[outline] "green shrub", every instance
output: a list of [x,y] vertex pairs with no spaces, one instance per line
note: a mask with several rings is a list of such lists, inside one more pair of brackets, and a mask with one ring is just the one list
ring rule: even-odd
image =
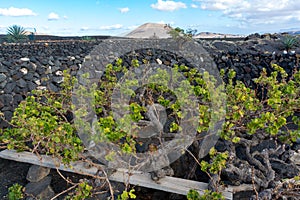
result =
[[132,188],[129,192],[125,190],[122,192],[122,194],[118,196],[118,200],[125,200],[132,199],[136,199],[136,195],[134,194],[135,190],[133,189]]
[[[225,113],[222,109],[216,112],[212,112],[211,106],[221,103],[219,97],[223,88],[226,92],[227,100],[225,121],[223,128],[220,133],[221,138],[236,143],[242,143],[244,136],[250,137],[256,134],[266,133],[268,137],[272,137],[286,143],[294,143],[300,136],[300,131],[285,129],[288,117],[292,117],[294,123],[300,125],[300,119],[293,114],[299,110],[300,100],[300,72],[295,70],[291,80],[286,73],[279,65],[272,65],[274,72],[268,75],[265,69],[261,72],[261,76],[255,80],[256,84],[266,92],[266,96],[262,99],[259,98],[256,91],[246,87],[241,81],[234,82],[235,72],[229,70],[228,77],[229,81],[225,88],[220,87],[213,91],[208,88],[214,88],[216,81],[210,78],[208,73],[201,74],[195,69],[189,69],[187,66],[176,66],[172,68],[177,72],[182,73],[191,84],[193,92],[199,100],[199,113],[198,134],[200,135],[208,130],[211,123],[219,115]],[[22,102],[15,111],[11,123],[12,127],[2,131],[1,141],[5,143],[9,149],[26,150],[37,153],[50,154],[62,158],[65,163],[78,159],[79,155],[83,150],[81,141],[76,134],[75,125],[68,121],[66,114],[72,110],[71,93],[72,87],[76,80],[66,73],[61,92],[55,93],[48,91],[35,91]],[[95,97],[95,111],[99,119],[97,123],[100,132],[105,134],[106,139],[119,145],[124,153],[135,153],[135,148],[137,136],[132,132],[133,128],[128,126],[128,122],[137,121],[144,118],[145,106],[140,102],[130,102],[129,109],[129,114],[116,123],[110,109],[110,99],[118,81],[118,73],[125,73],[129,70],[123,64],[120,58],[115,65],[109,64],[102,79],[97,86],[91,84],[91,88],[96,87],[95,93],[91,94],[84,90],[80,91],[82,95],[91,95]],[[180,129],[180,120],[184,114],[180,108],[181,103],[186,103],[184,99],[176,99],[172,102],[165,98],[166,94],[173,95],[170,91],[161,85],[150,85],[144,86],[149,95],[148,103],[158,103],[168,108],[175,119],[170,128],[172,133]],[[210,153],[211,162],[201,162],[201,169],[209,174],[219,174],[226,165],[228,154],[224,152],[220,153],[212,149]],[[209,191],[204,194],[212,199],[222,198],[219,193]],[[168,81],[170,78],[168,74],[162,72],[158,77],[154,76],[153,81],[158,79]],[[121,91],[134,97],[137,93],[128,87]],[[123,85],[134,86],[138,83],[134,80],[129,80]],[[176,89],[184,96],[190,94],[181,88]],[[131,67],[139,67],[139,62],[134,60]],[[104,138],[91,138],[96,141]],[[106,158],[113,159],[111,154]],[[225,75],[223,70],[220,75]]]
[[214,192],[210,190],[204,190],[204,194],[202,195],[201,195],[195,190],[190,190],[187,195],[187,199],[190,200],[225,200],[225,197],[219,192]]
[[21,42],[26,40],[27,38],[25,28],[21,27],[23,26],[14,25],[9,27],[8,26],[7,33],[7,38],[8,42]]
[[288,35],[284,37],[283,38],[282,40],[285,50],[289,51],[290,50],[297,45],[299,41],[298,41],[297,37],[289,35]]
[[88,198],[91,197],[92,193],[92,191],[93,187],[88,184],[87,182],[83,181],[79,183],[78,182],[77,187],[74,192],[69,194],[66,198],[66,200],[83,200]]
[[299,112],[300,98],[300,71],[295,70],[292,76],[293,79],[289,78],[284,69],[274,63],[272,66],[274,70],[269,76],[264,68],[261,74],[261,76],[254,81],[262,89],[261,93],[265,93],[263,99],[259,98],[256,91],[245,86],[246,85],[239,81],[238,80],[234,86],[233,79],[235,75],[234,71],[229,71],[229,82],[226,87],[227,101],[227,106],[226,121],[221,136],[223,138],[237,143],[240,142],[239,138],[247,135],[260,134],[263,132],[274,138],[286,143],[294,143],[300,136],[300,130],[291,130],[286,128],[287,123],[288,123],[286,119],[289,117],[293,118],[293,122],[299,125],[300,123],[299,117],[294,116],[295,112]]
[[8,149],[15,149],[19,151],[24,151],[24,150],[40,154],[50,154],[62,158],[65,163],[78,159],[78,154],[83,151],[82,142],[76,134],[74,125],[69,122],[67,118],[68,113],[71,111],[71,93],[72,85],[75,80],[71,78],[69,74],[65,73],[63,89],[60,93],[55,93],[48,90],[36,90],[23,101],[19,105],[15,110],[11,122],[11,128],[6,128],[0,136],[0,140],[6,144]]
[[9,187],[8,191],[9,191],[8,195],[8,199],[11,200],[18,200],[23,199],[24,195],[23,194],[23,186],[22,186],[17,183],[15,184],[10,187]]

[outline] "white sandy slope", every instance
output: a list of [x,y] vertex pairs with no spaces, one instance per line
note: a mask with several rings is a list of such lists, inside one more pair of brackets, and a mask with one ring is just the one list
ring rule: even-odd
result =
[[129,33],[125,35],[125,37],[134,38],[154,38],[152,37],[161,38],[168,38],[171,36],[167,33],[172,29],[164,24],[154,23],[147,23],[140,26]]

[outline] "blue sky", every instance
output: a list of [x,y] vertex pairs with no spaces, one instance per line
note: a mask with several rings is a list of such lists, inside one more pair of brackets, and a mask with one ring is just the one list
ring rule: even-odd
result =
[[74,0],[0,0],[0,34],[5,34],[7,27],[16,24],[24,27],[29,31],[33,31],[34,27],[40,33],[59,35],[121,35],[129,32],[138,26],[148,22],[159,23],[167,23],[174,27],[180,27],[184,29],[192,28],[198,30],[198,32],[211,32],[241,34],[245,35],[257,32],[261,33],[268,32],[277,32],[295,29],[300,31],[300,5],[299,0],[86,0],[82,1]]

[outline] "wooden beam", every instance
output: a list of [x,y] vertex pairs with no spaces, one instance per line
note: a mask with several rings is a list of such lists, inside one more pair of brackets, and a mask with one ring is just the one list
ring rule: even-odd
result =
[[[190,189],[195,189],[201,194],[203,194],[203,191],[208,188],[208,184],[200,182],[190,180],[167,176],[163,178],[156,182],[152,180],[149,173],[145,173],[138,171],[129,171],[125,169],[118,169],[108,177],[112,181],[123,182],[127,182],[131,184],[149,188],[155,189],[178,194],[186,195]],[[101,165],[97,165],[97,167],[86,167],[86,162],[80,161],[70,163],[70,167],[61,164],[60,160],[46,155],[42,155],[38,156],[32,153],[28,152],[17,152],[13,150],[4,150],[0,152],[0,158],[8,159],[19,162],[23,162],[42,166],[61,170],[65,171],[84,175],[91,176],[97,175],[99,168],[105,169],[105,166]],[[227,200],[233,200],[233,188],[226,188],[221,191]]]

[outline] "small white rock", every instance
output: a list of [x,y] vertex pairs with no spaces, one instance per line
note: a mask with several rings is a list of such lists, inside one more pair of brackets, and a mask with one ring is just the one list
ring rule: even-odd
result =
[[35,80],[37,81],[33,81],[38,85],[41,85],[41,81],[39,80]]
[[39,86],[38,85],[37,90],[46,90],[48,88],[45,86]]
[[86,55],[88,56],[85,56],[84,61],[86,61],[91,60],[91,56],[90,55]]
[[26,68],[21,68],[20,71],[21,72],[25,75],[28,73],[28,69]]
[[64,75],[63,74],[63,72],[62,71],[59,71],[55,72],[55,75],[60,76]]
[[37,69],[37,65],[34,63],[30,63],[32,67],[33,70],[36,70]]
[[30,61],[30,59],[25,57],[20,59],[20,60],[24,62],[26,62]]
[[289,53],[285,50],[282,52],[285,54]]
[[51,66],[48,66],[48,68],[45,73],[46,74],[51,74],[52,73],[52,69]]
[[156,60],[159,65],[161,65],[163,63],[158,57]]

